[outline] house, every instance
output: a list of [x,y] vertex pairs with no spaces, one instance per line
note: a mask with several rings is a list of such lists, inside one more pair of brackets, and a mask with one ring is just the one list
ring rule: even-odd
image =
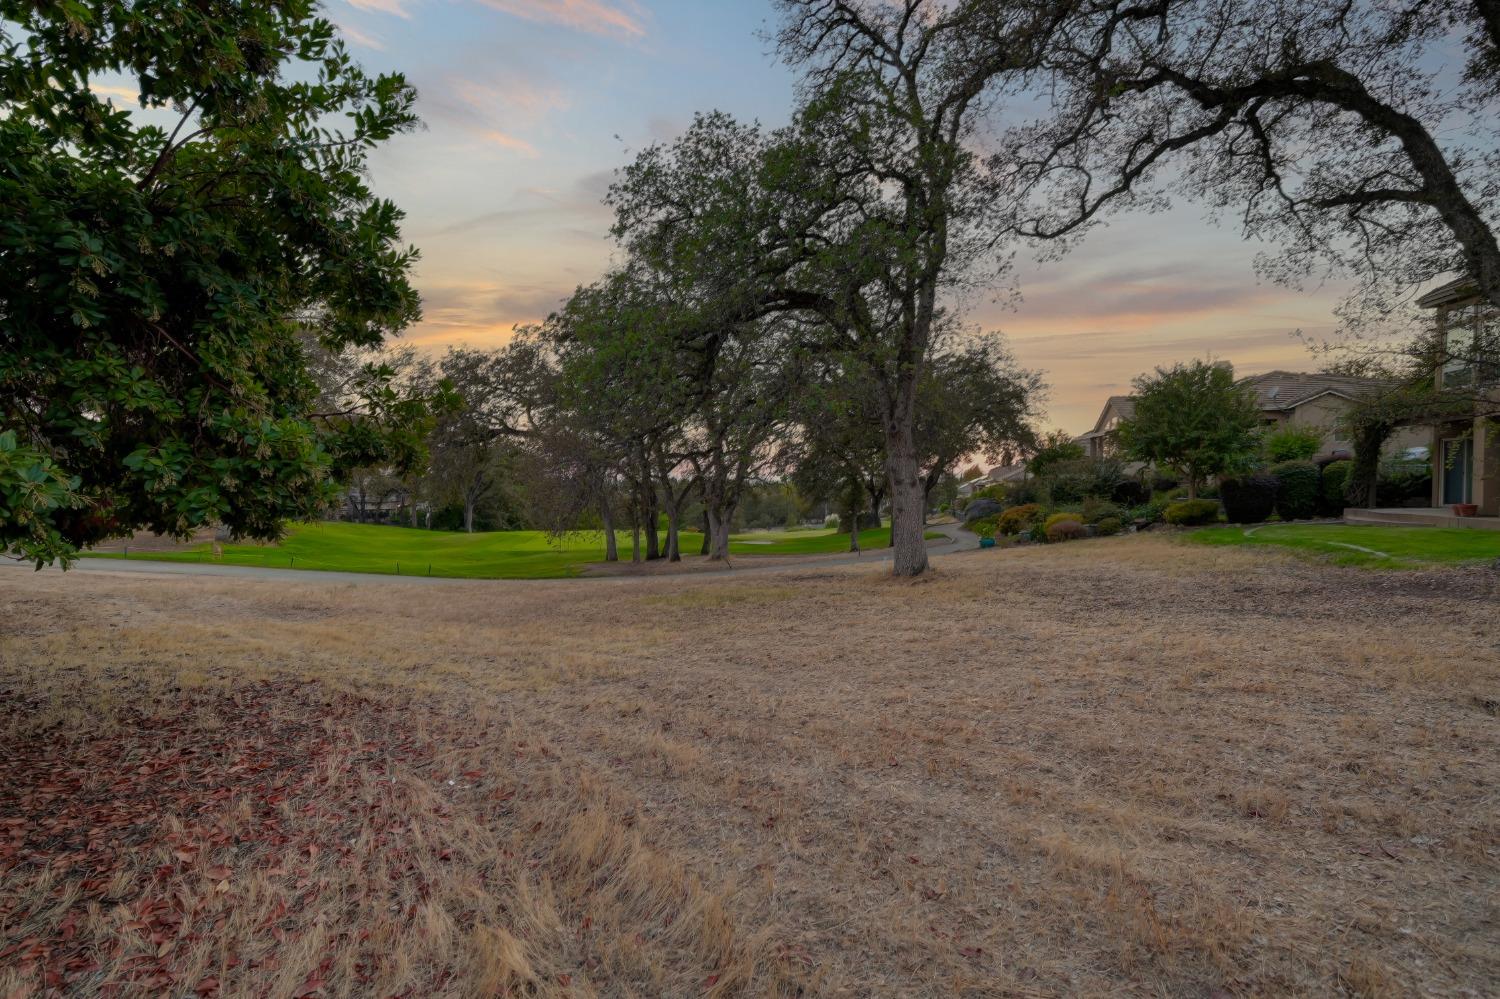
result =
[[1490,415],[1500,411],[1500,360],[1483,363],[1500,335],[1500,311],[1483,299],[1471,281],[1461,279],[1439,286],[1417,300],[1420,307],[1434,310],[1436,327],[1443,349],[1434,375],[1439,389],[1456,390],[1473,399],[1464,403],[1468,415],[1417,430],[1425,433],[1434,465],[1433,505],[1475,504],[1481,517],[1500,517],[1500,439]]
[[1025,478],[1026,470],[1024,463],[1014,463],[1006,465],[996,466],[983,476],[962,483],[958,488],[958,496],[963,497],[968,497],[978,490],[993,485],[1019,481]]
[[[1341,436],[1338,429],[1339,420],[1362,396],[1378,389],[1382,383],[1376,380],[1342,375],[1278,371],[1241,378],[1240,385],[1254,392],[1264,426],[1269,429],[1287,426],[1317,430],[1323,437],[1322,454],[1352,453],[1352,444]],[[1116,431],[1120,422],[1131,418],[1136,410],[1133,399],[1127,396],[1110,396],[1092,430],[1074,439],[1084,446],[1089,457],[1102,458],[1115,453]],[[1398,431],[1389,444],[1392,453],[1400,453],[1414,447],[1427,445],[1429,435],[1419,427]]]
[[1109,397],[1093,428],[1088,432],[1076,438],[1075,442],[1080,444],[1085,448],[1086,456],[1095,460],[1111,456],[1116,448],[1116,431],[1120,422],[1134,417],[1135,407],[1134,401],[1130,396],[1117,395]]

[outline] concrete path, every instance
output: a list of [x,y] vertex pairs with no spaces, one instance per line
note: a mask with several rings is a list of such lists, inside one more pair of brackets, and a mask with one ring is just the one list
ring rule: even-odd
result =
[[[366,584],[448,585],[455,584],[526,584],[538,581],[525,579],[470,579],[288,569],[204,563],[85,558],[77,560],[68,572],[223,577],[257,580],[343,585]],[[854,564],[875,564],[889,560],[893,555],[889,548],[860,552],[806,557],[792,561],[779,559],[775,565],[755,565],[755,556],[741,556],[722,569],[702,569],[689,573],[644,573],[574,577],[587,582],[631,582],[640,580],[786,571]],[[944,534],[946,541],[928,540],[929,556],[942,556],[979,549],[978,538],[955,525],[932,525],[926,531]],[[0,558],[0,573],[8,569],[14,574],[35,572],[29,563]],[[41,572],[59,573],[65,570],[49,566]]]

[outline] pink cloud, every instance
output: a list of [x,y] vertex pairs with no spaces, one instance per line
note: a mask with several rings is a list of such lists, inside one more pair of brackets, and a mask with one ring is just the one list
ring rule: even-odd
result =
[[642,13],[632,0],[624,0],[628,7],[606,0],[480,0],[487,6],[531,21],[557,24],[595,34],[632,38],[644,38],[645,32]]
[[540,155],[536,148],[524,140],[495,129],[486,129],[478,133],[480,138],[484,141],[514,151],[519,152],[529,158],[536,158]]
[[383,13],[409,19],[410,15],[406,10],[400,0],[347,0],[349,5],[359,9]]

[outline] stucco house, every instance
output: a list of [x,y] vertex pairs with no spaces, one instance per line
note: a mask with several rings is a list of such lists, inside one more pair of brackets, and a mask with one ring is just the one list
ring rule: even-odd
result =
[[1475,504],[1481,517],[1500,517],[1500,429],[1488,415],[1500,411],[1500,357],[1488,364],[1481,361],[1495,350],[1500,333],[1500,311],[1481,298],[1471,281],[1460,279],[1435,288],[1417,301],[1420,307],[1434,310],[1437,331],[1443,345],[1442,362],[1434,373],[1439,388],[1456,389],[1472,396],[1472,415],[1413,430],[1426,434],[1434,458],[1433,507],[1446,507],[1456,504]]
[[[1240,384],[1254,392],[1266,428],[1289,426],[1317,430],[1323,437],[1322,454],[1352,453],[1352,444],[1338,432],[1338,421],[1362,395],[1378,389],[1382,384],[1376,380],[1342,375],[1278,371],[1241,378]],[[1074,440],[1084,446],[1089,457],[1102,458],[1114,452],[1118,423],[1134,416],[1135,406],[1131,396],[1110,396],[1093,428]],[[1409,428],[1394,435],[1388,446],[1390,453],[1401,453],[1413,447],[1428,446],[1430,435],[1422,428]]]

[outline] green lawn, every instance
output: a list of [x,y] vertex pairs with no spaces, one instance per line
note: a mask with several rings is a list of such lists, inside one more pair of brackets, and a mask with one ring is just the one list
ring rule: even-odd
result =
[[[407,528],[330,522],[291,526],[287,537],[277,545],[225,544],[221,562],[238,565],[387,574],[427,575],[460,578],[558,578],[578,575],[587,563],[602,561],[605,552],[602,533],[584,533],[556,540],[543,532],[526,531],[467,534],[426,531]],[[847,551],[849,537],[824,530],[784,532],[760,532],[731,538],[732,555],[803,555]],[[210,544],[183,551],[131,554],[132,559],[197,562],[213,561]],[[889,545],[889,527],[861,532],[861,545],[868,549]],[[702,536],[695,533],[683,535],[683,551],[696,554]],[[629,534],[618,535],[621,556],[629,559]],[[118,552],[92,552],[86,557],[121,558]]]
[[1288,548],[1301,553],[1327,558],[1337,564],[1387,568],[1420,568],[1434,565],[1479,562],[1500,557],[1500,532],[1484,530],[1360,525],[1326,525],[1270,524],[1252,528],[1229,526],[1203,528],[1188,535],[1187,540],[1193,543],[1212,545],[1266,545]]

